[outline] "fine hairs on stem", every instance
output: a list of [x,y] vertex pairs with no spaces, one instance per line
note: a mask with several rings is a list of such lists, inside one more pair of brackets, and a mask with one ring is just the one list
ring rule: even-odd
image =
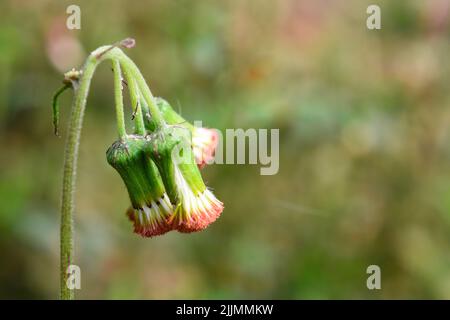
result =
[[[132,48],[136,42],[132,39],[128,38],[113,45],[100,47],[92,52],[87,59],[80,73],[76,85],[72,85],[74,92],[69,126],[65,149],[62,193],[60,239],[60,299],[74,299],[74,291],[68,285],[69,276],[68,269],[74,260],[74,247],[73,243],[74,233],[73,213],[74,209],[74,197],[76,178],[76,173],[79,145],[84,114],[91,81],[97,67],[102,62],[108,60],[112,61],[114,73],[114,84],[117,122],[119,138],[124,138],[126,134],[123,108],[122,77],[122,71],[127,78],[131,97],[133,102],[133,108],[136,108],[136,129],[137,133],[145,132],[140,99],[141,93],[156,126],[161,127],[166,125],[156,105],[155,100],[141,73],[133,61],[126,56],[119,47]],[[58,107],[55,99],[53,106],[54,112],[54,123],[58,124],[55,115],[58,115]],[[58,91],[58,95],[63,91]]]

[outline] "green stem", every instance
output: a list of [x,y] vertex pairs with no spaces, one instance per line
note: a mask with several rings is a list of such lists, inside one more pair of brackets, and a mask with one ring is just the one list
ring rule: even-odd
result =
[[[73,242],[74,229],[73,224],[74,198],[76,175],[76,170],[80,137],[84,113],[91,80],[96,68],[102,61],[109,60],[118,61],[123,68],[125,73],[129,72],[131,77],[136,80],[136,85],[143,93],[144,98],[149,106],[150,111],[154,121],[160,127],[166,125],[157,107],[153,97],[141,73],[134,63],[118,48],[110,46],[103,46],[92,52],[88,58],[83,68],[81,78],[74,85],[74,95],[65,153],[63,178],[60,237],[60,295],[61,299],[74,299],[74,291],[67,286],[68,276],[67,272],[68,268],[73,262],[74,257]],[[121,87],[120,90],[116,90],[116,108],[118,124],[119,136],[126,134],[123,118],[123,102],[120,98],[121,94]],[[115,84],[117,89],[118,69],[115,62],[116,69]]]
[[140,90],[139,89],[140,103],[141,103],[144,120],[144,123],[147,123],[149,121],[150,111],[148,106]]
[[156,104],[155,99],[152,94],[144,78],[139,70],[133,61],[129,57],[122,53],[122,57],[120,58],[122,66],[124,70],[126,69],[135,80],[139,89],[143,95],[149,109],[154,122],[158,128],[164,127],[166,124],[160,111]]
[[123,91],[122,80],[122,75],[119,61],[116,59],[112,61],[114,73],[114,78],[115,98],[116,114],[118,130],[119,138],[122,139],[126,136],[126,132],[124,116],[123,103],[123,96],[122,89]]
[[54,134],[59,137],[59,105],[58,101],[59,97],[64,91],[70,87],[70,84],[66,84],[62,87],[54,94],[53,99],[52,108],[53,112],[53,116]]
[[74,257],[73,240],[74,229],[73,224],[74,198],[78,152],[83,118],[91,80],[98,64],[106,59],[113,59],[117,52],[116,50],[110,50],[100,58],[96,58],[98,54],[108,50],[109,46],[105,46],[97,49],[89,56],[83,68],[81,77],[78,82],[74,84],[74,95],[67,140],[66,142],[63,175],[60,236],[60,297],[65,300],[74,299],[74,291],[67,286],[68,276],[67,269],[73,262]]
[[73,249],[73,219],[74,195],[79,142],[84,112],[90,84],[93,75],[98,62],[90,57],[85,64],[78,88],[74,88],[75,92],[72,108],[71,117],[66,145],[64,167],[62,204],[61,213],[60,240],[60,295],[63,300],[74,299],[74,291],[67,286],[68,275],[67,270],[73,261],[74,256]]
[[127,81],[129,90],[131,103],[132,105],[133,113],[135,117],[135,125],[136,123],[135,133],[141,135],[145,135],[145,127],[144,122],[141,105],[141,101],[140,92],[138,88],[135,80],[132,74],[130,74],[129,70],[125,70],[125,77]]

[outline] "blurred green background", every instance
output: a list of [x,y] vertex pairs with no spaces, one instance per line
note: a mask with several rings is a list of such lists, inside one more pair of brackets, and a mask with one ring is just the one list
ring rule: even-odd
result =
[[[211,165],[202,171],[205,179],[226,206],[220,219],[203,232],[187,235],[174,232],[149,240],[135,235],[124,213],[130,201],[119,175],[106,164],[105,151],[116,138],[112,73],[108,64],[100,65],[92,83],[81,141],[76,200],[76,264],[80,266],[82,278],[77,298],[163,298],[256,298],[308,299],[313,298],[450,298],[450,129],[449,0],[415,1],[294,1],[210,1],[164,0],[142,1],[44,1],[2,0],[0,10],[0,298],[58,298],[59,288],[59,215],[64,145],[72,93],[62,95],[62,139],[53,136],[51,118],[51,96],[61,84],[62,73],[81,64],[91,50],[127,37],[135,37],[137,46],[125,52],[137,63],[155,94],[165,98],[189,120],[202,119],[204,126],[220,128],[280,128],[280,171],[274,176],[261,176],[257,165]],[[366,29],[366,6],[375,3],[381,7],[382,30]],[[66,30],[66,7],[72,3],[81,6],[81,30]],[[366,268],[373,264],[381,266],[382,290],[368,290]]]

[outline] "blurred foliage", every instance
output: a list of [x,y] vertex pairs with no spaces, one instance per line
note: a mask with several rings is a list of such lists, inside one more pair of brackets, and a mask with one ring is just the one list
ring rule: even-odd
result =
[[[259,165],[213,165],[203,170],[206,180],[226,206],[222,217],[204,232],[187,235],[174,232],[154,239],[143,239],[135,235],[124,213],[129,201],[120,177],[105,163],[105,150],[116,138],[111,70],[105,63],[96,73],[89,98],[80,152],[76,215],[76,262],[82,269],[82,289],[77,294],[79,298],[441,298],[450,298],[450,120],[449,9],[448,0],[414,1],[376,1],[382,9],[382,30],[366,30],[366,7],[374,1],[255,1],[160,0],[132,2],[119,0],[77,1],[82,13],[81,30],[66,30],[66,8],[75,1],[34,1],[6,0],[0,1],[0,144],[0,298],[56,298],[58,293],[59,207],[64,141],[72,93],[62,94],[62,140],[52,135],[51,96],[61,84],[63,71],[80,66],[90,49],[131,36],[137,40],[137,46],[127,52],[141,69],[155,94],[167,98],[188,120],[202,119],[205,126],[220,128],[280,128],[280,172],[274,176],[259,176]],[[382,291],[369,291],[366,287],[366,268],[373,263],[382,268]]]

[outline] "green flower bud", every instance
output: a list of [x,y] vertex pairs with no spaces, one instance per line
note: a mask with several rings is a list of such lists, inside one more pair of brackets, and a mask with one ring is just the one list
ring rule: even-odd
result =
[[171,227],[168,221],[173,211],[173,207],[167,194],[156,165],[144,152],[146,141],[144,137],[132,135],[128,135],[125,139],[114,142],[112,146],[107,150],[107,161],[121,176],[126,186],[132,206],[126,213],[134,225],[135,232],[145,237],[150,237],[163,234],[171,230]]
[[192,139],[190,131],[185,128],[177,126],[168,126],[147,137],[148,143],[147,145],[149,153],[159,169],[164,185],[171,201],[174,206],[174,211],[169,221],[173,228],[181,232],[192,232],[202,230],[217,219],[223,210],[223,205],[205,185],[202,178],[199,170],[196,164],[191,144]]

